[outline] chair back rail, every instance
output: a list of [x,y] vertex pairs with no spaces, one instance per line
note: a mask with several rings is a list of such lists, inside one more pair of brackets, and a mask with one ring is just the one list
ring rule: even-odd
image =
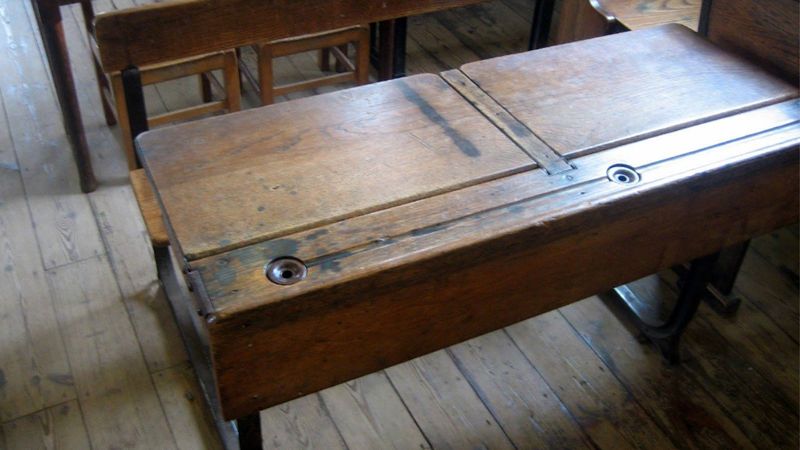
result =
[[398,18],[478,3],[482,0],[274,0],[174,0],[97,15],[95,22],[95,33],[104,70],[110,72],[122,70],[130,66],[141,66],[238,47],[259,42],[285,38],[373,22]]

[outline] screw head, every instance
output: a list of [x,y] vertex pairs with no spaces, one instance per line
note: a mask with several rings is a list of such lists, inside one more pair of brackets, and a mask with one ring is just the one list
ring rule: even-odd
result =
[[631,166],[624,164],[616,164],[609,167],[607,171],[607,178],[611,181],[615,183],[627,185],[638,183],[641,179],[641,175]]

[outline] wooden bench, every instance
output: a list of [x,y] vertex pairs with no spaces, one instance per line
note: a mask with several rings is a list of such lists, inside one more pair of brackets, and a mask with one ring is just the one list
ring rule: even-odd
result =
[[161,210],[151,184],[143,168],[129,172],[129,177],[134,194],[142,215],[151,243],[155,247],[167,247],[169,243],[168,233],[164,222]]

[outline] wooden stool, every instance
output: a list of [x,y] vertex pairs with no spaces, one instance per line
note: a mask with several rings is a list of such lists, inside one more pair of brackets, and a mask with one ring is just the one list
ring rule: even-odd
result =
[[[261,100],[264,105],[273,104],[275,96],[283,95],[293,92],[352,81],[360,86],[369,82],[369,26],[355,26],[326,32],[306,35],[299,37],[278,40],[256,45],[256,50],[258,54],[259,78]],[[273,58],[304,52],[318,49],[320,70],[327,71],[330,66],[330,55],[334,55],[337,71],[343,72],[309,80],[277,86],[274,85],[272,66]],[[347,45],[354,42],[356,49],[356,58],[352,61],[347,55]]]
[[[157,115],[148,119],[148,126],[153,127],[172,122],[181,121],[218,111],[236,112],[241,109],[240,85],[238,67],[238,59],[235,51],[231,50],[185,59],[165,64],[160,64],[141,68],[142,86],[194,75],[200,75],[203,94],[203,104]],[[134,150],[121,74],[118,72],[110,75],[111,88],[116,108],[116,112],[130,169],[132,170],[138,167]],[[205,74],[214,70],[222,70],[223,74],[226,96],[223,100],[212,101],[208,81]],[[108,94],[101,84],[101,92],[104,97]]]

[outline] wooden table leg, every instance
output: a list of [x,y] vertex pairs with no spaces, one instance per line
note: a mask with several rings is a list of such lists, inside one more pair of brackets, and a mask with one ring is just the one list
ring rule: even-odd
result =
[[73,152],[79,174],[82,192],[92,192],[97,188],[97,182],[92,167],[82,121],[72,72],[70,66],[64,33],[63,24],[58,2],[51,0],[32,0],[32,4],[43,43],[58,100],[61,110],[66,134]]

